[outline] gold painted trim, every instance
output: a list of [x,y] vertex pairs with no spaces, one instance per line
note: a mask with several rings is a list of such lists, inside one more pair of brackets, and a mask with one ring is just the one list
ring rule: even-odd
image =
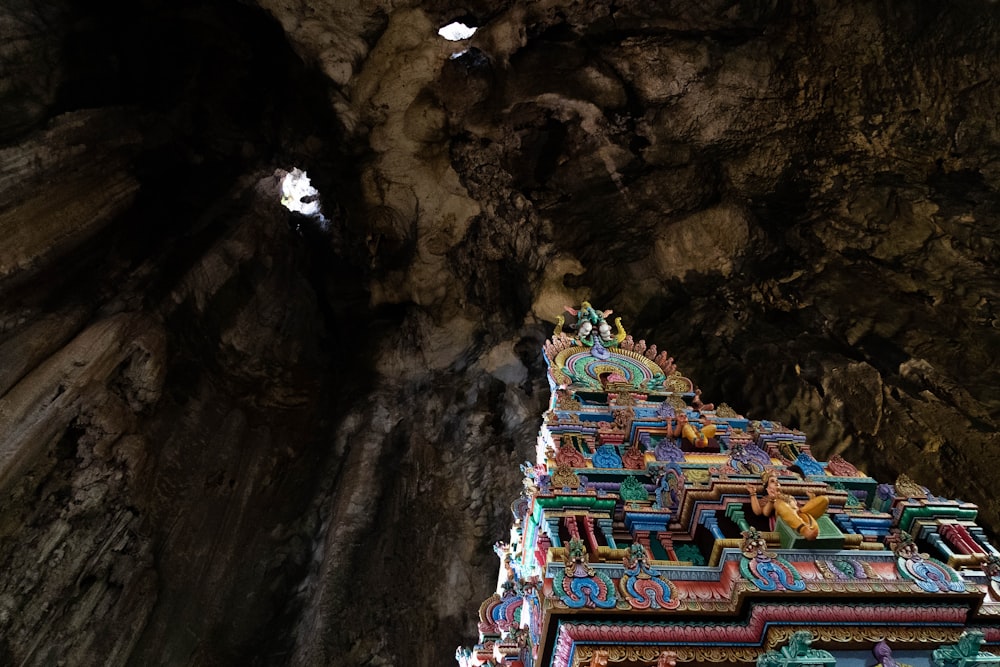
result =
[[[942,628],[882,626],[829,626],[802,625],[798,626],[773,626],[766,632],[763,647],[698,647],[670,646],[669,650],[675,653],[678,664],[685,662],[733,663],[755,663],[759,656],[787,645],[793,633],[805,630],[811,633],[815,642],[827,645],[817,647],[832,650],[853,648],[865,649],[882,640],[895,644],[897,648],[918,648],[922,646],[956,643],[963,630],[959,628]],[[657,646],[593,645],[577,644],[573,667],[589,667],[594,655],[595,648],[606,651],[609,663],[621,663],[628,662],[655,665],[660,653],[667,647]],[[828,644],[843,644],[843,647],[832,647]]]

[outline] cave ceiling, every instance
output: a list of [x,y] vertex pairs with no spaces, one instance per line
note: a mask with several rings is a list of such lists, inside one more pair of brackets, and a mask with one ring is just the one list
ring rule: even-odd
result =
[[[492,542],[503,538],[548,395],[540,347],[562,309],[586,299],[621,316],[628,332],[668,350],[707,399],[805,431],[821,458],[838,453],[885,482],[904,472],[933,491],[979,503],[982,523],[997,535],[1000,320],[1000,3],[970,0],[951,3],[543,1],[471,2],[314,1],[73,3],[4,2],[0,20],[0,665],[444,665],[475,636],[476,609],[496,581]],[[293,213],[280,206],[281,179],[294,168],[306,169],[322,205],[322,218]],[[479,28],[469,40],[448,41],[437,30],[457,19]]]

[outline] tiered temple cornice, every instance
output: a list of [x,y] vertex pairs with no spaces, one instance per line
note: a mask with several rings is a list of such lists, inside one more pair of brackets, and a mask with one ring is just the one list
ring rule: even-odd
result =
[[615,663],[623,666],[721,663],[870,665],[873,658],[888,666],[893,651],[924,656],[922,665],[1000,664],[989,649],[1000,646],[1000,555],[977,524],[975,505],[938,496],[903,475],[892,484],[880,483],[837,455],[825,462],[816,459],[805,434],[772,421],[744,418],[726,404],[708,404],[665,351],[629,337],[620,321],[584,302],[543,346],[553,398],[541,424],[536,461],[524,463],[525,491],[513,505],[515,520],[511,543],[497,549],[502,561],[501,586],[480,609],[479,643],[456,654],[461,665],[573,667]]

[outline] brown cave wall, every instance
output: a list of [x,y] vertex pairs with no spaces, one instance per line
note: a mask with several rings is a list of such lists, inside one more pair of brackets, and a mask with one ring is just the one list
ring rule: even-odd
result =
[[[16,3],[0,9],[0,218],[0,579],[0,662],[19,664],[335,665],[448,664],[455,646],[475,639],[475,610],[496,582],[492,542],[505,538],[522,462],[533,456],[535,433],[548,396],[539,349],[561,307],[587,299],[622,316],[630,333],[666,348],[710,400],[804,429],[821,455],[838,452],[886,482],[903,470],[935,492],[978,502],[988,530],[999,530],[990,454],[998,444],[997,289],[1000,10],[995,4],[743,3],[271,3],[244,4],[110,3],[97,8]],[[294,166],[306,168],[322,195],[325,222],[289,214],[277,204],[279,176]],[[458,16],[483,26],[467,44],[449,44],[434,31]]]

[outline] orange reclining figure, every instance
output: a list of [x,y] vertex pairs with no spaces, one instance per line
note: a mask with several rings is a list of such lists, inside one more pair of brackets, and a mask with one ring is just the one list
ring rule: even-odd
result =
[[747,485],[753,512],[758,515],[771,516],[773,512],[779,517],[793,530],[806,539],[813,540],[819,536],[819,527],[817,520],[825,513],[830,500],[825,496],[813,496],[801,507],[793,496],[782,493],[776,470],[765,470],[762,476],[765,496],[762,503],[758,497],[756,488],[752,484]]

